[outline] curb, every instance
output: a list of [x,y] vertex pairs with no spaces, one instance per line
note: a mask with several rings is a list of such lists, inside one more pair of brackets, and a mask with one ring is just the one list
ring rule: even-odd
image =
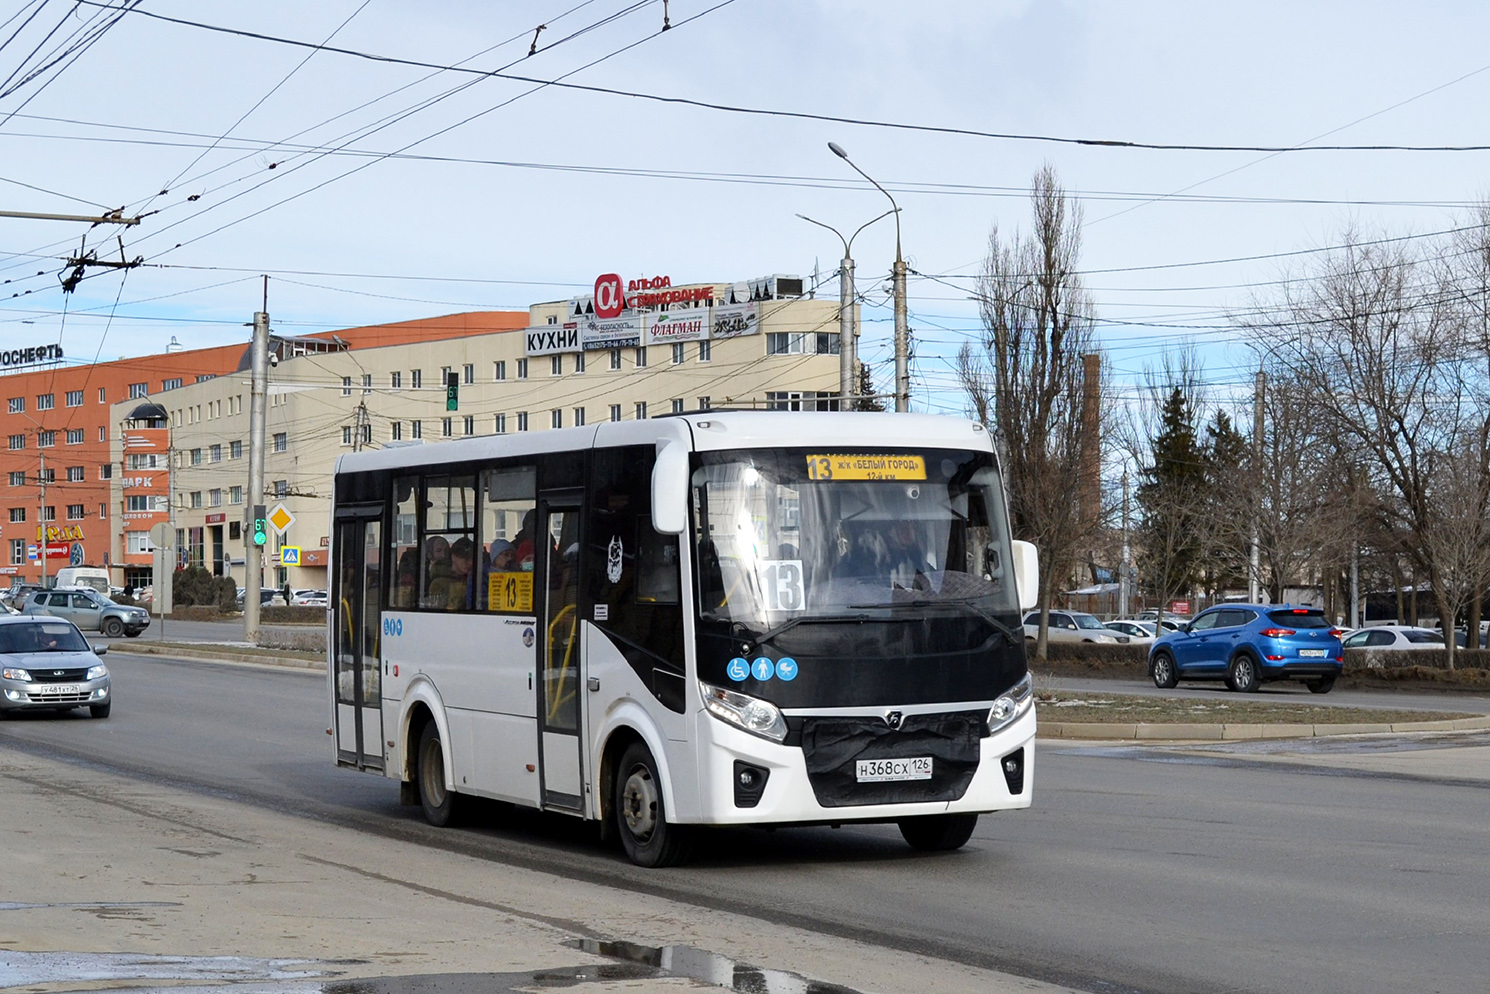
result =
[[1230,741],[1255,739],[1310,738],[1324,736],[1479,730],[1490,729],[1490,715],[1473,718],[1393,723],[1341,723],[1295,724],[1218,723],[1212,724],[1186,723],[1148,724],[1136,723],[1050,722],[1038,724],[1037,737],[1052,739],[1160,741]]
[[178,643],[145,643],[133,642],[126,646],[119,646],[115,643],[110,643],[110,650],[119,654],[154,655],[209,661],[256,664],[299,669],[321,669],[325,667],[325,658],[321,656],[293,655],[291,650],[285,650],[279,653],[259,653],[237,652]]

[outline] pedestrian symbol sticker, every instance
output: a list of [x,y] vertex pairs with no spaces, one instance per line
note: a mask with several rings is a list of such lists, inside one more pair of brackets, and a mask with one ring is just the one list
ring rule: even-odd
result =
[[280,553],[281,565],[288,566],[293,565],[297,566],[300,564],[301,552],[301,548],[297,546],[291,546],[287,545],[281,547]]
[[798,665],[794,658],[788,657],[784,657],[776,662],[775,667],[776,676],[783,681],[788,682],[794,680],[798,673]]
[[752,675],[759,681],[766,681],[771,679],[774,674],[775,670],[772,660],[767,657],[757,657],[752,664]]
[[743,657],[736,657],[728,663],[726,671],[727,675],[732,681],[739,682],[743,682],[750,674],[750,665]]

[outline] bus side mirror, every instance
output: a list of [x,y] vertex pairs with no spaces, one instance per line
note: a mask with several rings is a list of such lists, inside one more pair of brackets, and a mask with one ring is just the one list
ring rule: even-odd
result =
[[1015,577],[1015,582],[1020,611],[1028,611],[1034,609],[1038,604],[1039,566],[1037,549],[1032,543],[1016,540],[1011,543],[1011,551]]
[[673,439],[658,442],[656,459],[652,475],[652,522],[654,530],[661,534],[680,535],[687,529],[687,503],[689,491],[688,449],[680,442]]

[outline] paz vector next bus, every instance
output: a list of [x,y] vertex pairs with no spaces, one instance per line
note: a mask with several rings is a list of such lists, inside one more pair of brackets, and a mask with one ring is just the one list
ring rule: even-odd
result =
[[1020,620],[1034,600],[1039,570],[1033,546],[1010,539],[1000,469],[984,427],[957,419],[908,414],[709,412],[344,454],[335,467],[329,663],[336,762],[401,781],[403,802],[420,806],[431,823],[447,825],[466,796],[486,797],[599,821],[641,866],[682,861],[700,826],[896,822],[909,845],[926,850],[955,850],[968,840],[981,813],[1029,806],[1036,721]]

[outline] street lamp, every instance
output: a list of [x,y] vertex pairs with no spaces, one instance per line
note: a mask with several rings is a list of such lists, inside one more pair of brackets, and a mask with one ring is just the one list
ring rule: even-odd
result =
[[905,265],[902,257],[899,215],[900,210],[893,197],[876,181],[854,163],[843,148],[830,141],[827,145],[831,151],[846,162],[858,173],[889,199],[892,205],[892,211],[896,216],[896,256],[893,272],[894,316],[894,340],[896,369],[895,380],[895,408],[897,412],[909,411],[908,331],[906,310]]
[[840,267],[840,410],[851,410],[853,397],[856,391],[855,374],[856,353],[853,317],[853,309],[855,296],[854,277],[854,262],[851,256],[852,243],[859,233],[872,224],[895,212],[887,211],[862,225],[846,240],[836,228],[798,213],[797,217],[831,231],[839,237],[845,249]]

